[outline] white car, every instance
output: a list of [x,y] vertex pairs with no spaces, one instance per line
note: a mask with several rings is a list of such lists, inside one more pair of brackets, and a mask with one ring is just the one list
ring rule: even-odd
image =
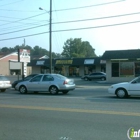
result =
[[125,82],[111,85],[111,86],[112,87],[108,88],[108,92],[111,94],[113,94],[120,98],[129,97],[127,96],[134,95],[140,95],[140,76],[136,78],[129,82]]
[[67,94],[70,90],[74,90],[75,88],[75,84],[73,79],[70,79],[66,77],[59,74],[39,74],[37,75],[29,80],[30,81],[25,81],[18,83],[15,87],[15,89],[19,91],[20,93],[35,92],[50,92],[52,94],[56,94],[60,91],[64,93],[62,94]]
[[8,78],[2,75],[0,75],[0,90],[1,92],[5,92],[5,90],[12,87],[11,82]]

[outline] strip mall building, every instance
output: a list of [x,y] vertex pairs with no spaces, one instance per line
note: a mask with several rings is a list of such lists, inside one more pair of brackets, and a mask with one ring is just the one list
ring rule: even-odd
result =
[[[52,71],[55,73],[59,73],[65,76],[83,76],[84,74],[88,74],[92,72],[96,72],[100,71],[105,72],[105,61],[103,61],[102,62],[101,57],[96,57],[94,58],[82,58],[64,59],[52,59]],[[37,60],[31,60],[31,62],[27,66],[32,68],[32,73],[49,73],[50,60],[48,59],[39,59]]]

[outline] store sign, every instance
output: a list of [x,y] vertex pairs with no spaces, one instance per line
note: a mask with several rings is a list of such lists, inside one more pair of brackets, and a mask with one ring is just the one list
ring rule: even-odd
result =
[[30,62],[30,50],[22,49],[20,49],[20,62]]
[[44,65],[45,61],[38,61],[37,60],[36,65]]
[[94,64],[94,59],[85,59],[84,64]]
[[106,64],[106,61],[104,60],[100,60],[100,64]]
[[73,60],[56,60],[56,64],[72,64]]

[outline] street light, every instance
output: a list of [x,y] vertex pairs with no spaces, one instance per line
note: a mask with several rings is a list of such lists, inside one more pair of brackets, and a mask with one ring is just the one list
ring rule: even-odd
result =
[[[50,73],[52,73],[52,0],[50,0],[50,12],[49,12],[50,14],[50,18],[49,23],[50,21],[49,26],[49,51],[50,65]],[[46,10],[40,7],[39,6],[39,10],[45,10],[46,12]]]

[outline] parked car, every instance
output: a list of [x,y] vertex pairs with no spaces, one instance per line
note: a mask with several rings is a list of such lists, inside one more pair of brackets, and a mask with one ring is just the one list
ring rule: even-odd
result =
[[1,92],[5,92],[6,89],[11,88],[11,81],[6,77],[2,75],[0,75],[0,90]]
[[124,82],[116,84],[111,85],[111,86],[112,87],[108,88],[108,92],[111,94],[113,94],[120,98],[129,97],[127,96],[134,95],[140,95],[140,76],[138,77],[137,77],[131,81],[129,82]]
[[29,75],[23,79],[21,80],[17,80],[12,83],[12,88],[16,88],[14,87],[19,83],[23,81],[27,81],[31,79],[32,78],[38,74],[32,74],[30,75]]
[[91,73],[92,74],[82,76],[81,79],[83,79],[87,81],[88,80],[96,80],[94,79],[102,80],[102,81],[106,80],[106,73],[100,72],[95,72]]
[[75,84],[73,79],[70,79],[66,77],[59,74],[39,74],[28,81],[24,81],[17,84],[15,88],[17,90],[21,93],[34,92],[45,92],[49,91],[52,94],[56,94],[60,91],[64,93],[62,94],[67,94],[70,90],[74,90],[75,88]]

